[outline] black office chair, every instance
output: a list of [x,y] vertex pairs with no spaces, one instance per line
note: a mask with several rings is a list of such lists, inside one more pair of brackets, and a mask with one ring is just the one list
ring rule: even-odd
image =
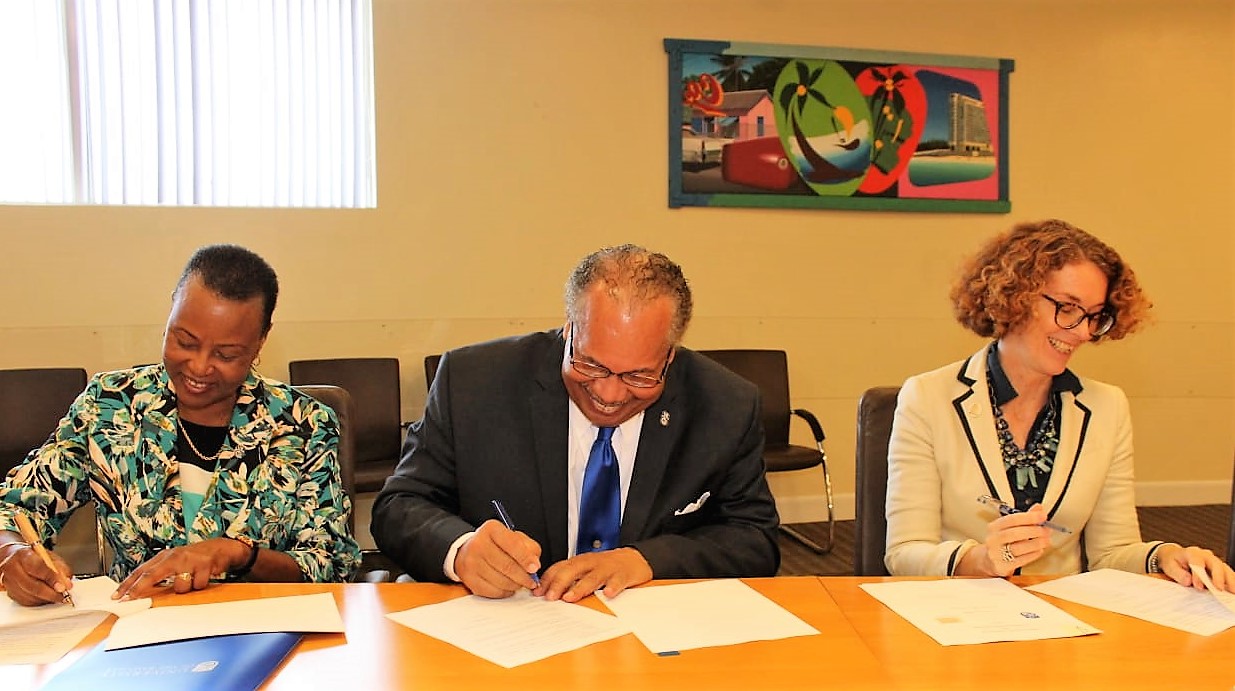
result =
[[888,448],[897,399],[900,387],[875,387],[864,392],[858,404],[855,464],[856,473],[855,496],[854,576],[889,576],[884,560],[886,548],[886,516],[885,511],[888,470]]
[[[30,451],[43,445],[54,431],[71,404],[87,385],[87,374],[84,368],[35,368],[0,370],[0,476],[6,475],[12,468],[24,461]],[[78,508],[57,536],[56,552],[69,563],[77,575],[87,576],[102,573],[106,560],[103,543],[99,536],[94,503]]]
[[83,391],[87,382],[87,370],[80,368],[0,369],[0,461],[0,473],[5,473],[25,459],[31,450],[40,446],[46,441],[77,396]]
[[[805,545],[817,554],[827,554],[835,546],[835,523],[833,493],[824,445],[825,435],[818,420],[810,411],[800,408],[790,409],[787,358],[784,350],[703,350],[697,352],[712,359],[758,386],[762,400],[762,417],[765,430],[764,462],[768,473],[799,470],[820,466],[823,476],[827,508],[827,541],[822,546],[792,526],[782,523],[780,527],[788,535]],[[807,421],[816,444],[815,448],[789,444],[789,431],[791,415]]]
[[354,408],[355,456],[354,472],[356,493],[378,492],[392,473],[399,458],[404,426],[401,421],[401,400],[399,362],[397,358],[340,358],[330,359],[293,361],[289,363],[289,380],[292,385],[323,384],[342,387],[350,394]]
[[441,354],[431,354],[424,357],[424,369],[426,386],[426,390],[431,388],[441,358]]
[[[349,392],[339,386],[325,385],[301,385],[294,387],[333,409],[337,415],[339,432],[338,461],[343,488],[352,501],[353,513],[349,514],[348,525],[354,535],[355,529],[356,489],[355,484],[355,457],[354,404]],[[390,580],[390,573],[387,567],[388,561],[376,550],[361,550],[362,564],[352,580],[359,582],[386,582]]]
[[[337,457],[343,488],[354,504],[356,499],[355,476],[355,435],[353,422],[354,416],[354,403],[348,391],[340,387],[331,385],[299,385],[295,388],[331,408],[335,413],[338,421],[339,439]],[[349,513],[348,527],[354,532],[355,526],[355,516]]]
[[1231,501],[1232,510],[1228,532],[1228,537],[1225,557],[1227,564],[1235,568],[1235,479],[1233,479],[1232,486],[1232,503]]

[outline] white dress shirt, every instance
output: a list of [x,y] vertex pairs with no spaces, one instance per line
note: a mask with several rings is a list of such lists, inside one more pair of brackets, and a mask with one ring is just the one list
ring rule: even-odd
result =
[[[591,449],[600,429],[589,421],[572,399],[568,406],[568,484],[566,500],[568,507],[568,544],[570,558],[576,555],[579,510],[583,480]],[[638,446],[644,414],[640,412],[617,427],[610,440],[618,460],[621,508],[623,516]],[[444,559],[443,569],[448,578],[457,582],[461,581],[454,569],[454,564],[459,548],[476,533],[472,531],[460,536],[451,546]]]

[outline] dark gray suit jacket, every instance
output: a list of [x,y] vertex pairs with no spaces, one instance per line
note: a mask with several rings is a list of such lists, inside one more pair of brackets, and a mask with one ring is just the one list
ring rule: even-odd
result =
[[[399,464],[375,501],[371,528],[379,548],[417,580],[445,581],[442,565],[450,544],[494,515],[490,500],[501,499],[519,529],[542,546],[542,569],[567,558],[568,397],[561,374],[564,343],[560,329],[470,346],[443,355],[422,418],[410,427]],[[763,435],[756,387],[705,357],[680,348],[668,372],[662,396],[646,410],[621,528],[621,543],[638,549],[651,566],[655,578],[771,576],[778,570],[777,511],[765,479],[762,457]],[[711,493],[699,509],[676,515],[706,493]]]

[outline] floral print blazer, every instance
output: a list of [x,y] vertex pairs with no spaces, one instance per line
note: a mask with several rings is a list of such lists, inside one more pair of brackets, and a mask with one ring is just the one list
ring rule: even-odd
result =
[[95,375],[47,441],[0,481],[0,530],[15,530],[14,511],[26,510],[44,539],[55,536],[74,509],[94,499],[102,534],[115,556],[109,574],[118,581],[160,550],[222,536],[248,535],[259,547],[284,552],[297,561],[306,582],[346,581],[360,563],[359,550],[347,524],[352,505],[342,485],[337,456],[338,439],[337,418],[330,408],[284,384],[251,373],[240,389],[228,432],[211,485],[191,526],[185,525],[176,448],[178,439],[175,390],[162,364]]

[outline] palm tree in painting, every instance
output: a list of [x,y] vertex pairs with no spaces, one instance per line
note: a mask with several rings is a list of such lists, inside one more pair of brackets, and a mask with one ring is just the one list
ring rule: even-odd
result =
[[[787,117],[800,152],[812,169],[806,176],[810,182],[831,183],[852,179],[861,173],[841,169],[829,162],[811,145],[802,129],[801,122],[807,105],[813,101],[821,104],[828,109],[835,133],[852,132],[854,118],[851,110],[845,106],[833,106],[816,85],[825,70],[822,66],[812,71],[802,61],[794,61],[798,81],[789,81],[781,91],[778,100]],[[857,139],[847,139],[843,134],[841,147],[850,150],[856,149],[860,143]]]
[[742,90],[747,84],[752,74],[752,70],[746,65],[747,58],[743,56],[725,55],[715,55],[710,59],[721,67],[713,73],[726,92]]
[[875,121],[874,144],[876,151],[872,163],[884,173],[888,173],[899,164],[899,145],[909,138],[913,125],[913,120],[900,87],[910,77],[901,70],[890,68],[872,68],[869,73],[882,84],[869,97],[870,110]]

